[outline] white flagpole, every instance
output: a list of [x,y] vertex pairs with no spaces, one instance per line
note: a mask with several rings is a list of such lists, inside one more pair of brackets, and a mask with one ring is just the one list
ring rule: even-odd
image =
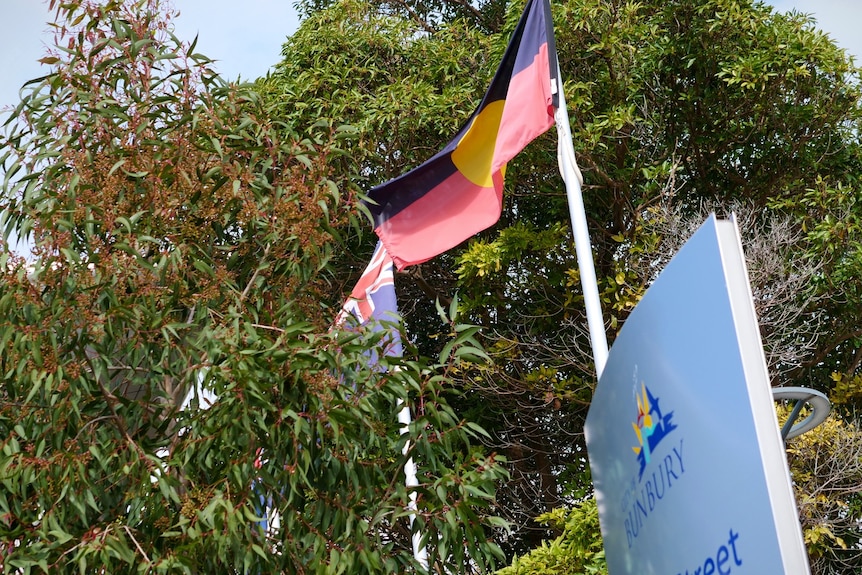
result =
[[588,324],[597,377],[601,376],[607,360],[608,348],[587,224],[581,189],[583,179],[575,158],[570,126],[558,65],[556,78],[551,89],[557,93],[559,104],[555,113],[555,119],[558,136],[558,161],[560,171],[566,186],[570,216],[585,302]]
[[[420,563],[427,573],[428,568],[428,561],[426,548],[421,545],[422,534],[418,531],[412,534],[412,545],[414,558]],[[417,467],[411,456],[406,462],[404,466],[405,480],[405,485],[408,489],[413,488],[418,486],[417,472]],[[408,404],[398,401],[403,404],[398,414],[398,421],[402,426],[400,431],[402,435],[409,433],[408,427],[411,422],[411,414]],[[417,510],[417,496],[415,491],[411,491],[409,495],[410,499],[408,506],[410,513],[409,520],[410,526],[412,531],[414,521]],[[407,454],[411,443],[407,441],[402,450],[403,455]]]

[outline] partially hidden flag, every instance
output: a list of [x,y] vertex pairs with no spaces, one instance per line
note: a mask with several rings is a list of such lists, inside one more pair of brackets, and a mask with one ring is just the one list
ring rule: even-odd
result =
[[495,223],[501,215],[503,182],[506,164],[530,142],[554,124],[557,64],[549,0],[529,0],[507,48],[502,61],[481,103],[465,126],[449,144],[422,165],[371,190],[368,195],[371,200],[368,207],[374,217],[375,230],[399,269],[429,260]]
[[[359,325],[369,324],[373,331],[386,330],[387,334],[384,340],[384,355],[397,356],[402,355],[402,345],[399,332],[395,329],[393,323],[399,320],[394,282],[393,261],[381,242],[378,242],[370,262],[361,276],[336,319],[336,326],[352,321]],[[372,353],[372,363],[376,363],[377,353]]]
[[[385,330],[382,353],[386,356],[401,356],[403,351],[399,332],[395,323],[399,320],[394,283],[393,262],[382,242],[378,241],[371,260],[344,305],[336,320],[337,327],[352,323],[360,326],[367,325],[374,331]],[[405,485],[409,490],[410,503],[408,505],[410,525],[412,530],[417,508],[417,495],[415,489],[418,485],[417,468],[411,456],[404,463]],[[428,564],[427,553],[422,543],[422,531],[417,531],[412,534],[411,540],[415,559],[427,572]],[[411,420],[410,408],[399,399],[400,410],[398,416],[402,434],[408,433]],[[367,352],[370,367],[378,369],[379,349],[372,349]],[[402,448],[402,454],[407,455],[411,449],[409,439]]]

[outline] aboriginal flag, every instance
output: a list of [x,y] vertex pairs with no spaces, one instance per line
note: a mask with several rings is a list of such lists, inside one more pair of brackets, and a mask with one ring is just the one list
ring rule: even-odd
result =
[[368,207],[374,217],[375,229],[398,269],[429,260],[495,223],[501,214],[503,182],[506,164],[529,143],[553,125],[556,105],[557,65],[549,0],[529,0],[497,71],[483,100],[466,125],[446,147],[420,166],[371,190],[368,195],[371,200]]

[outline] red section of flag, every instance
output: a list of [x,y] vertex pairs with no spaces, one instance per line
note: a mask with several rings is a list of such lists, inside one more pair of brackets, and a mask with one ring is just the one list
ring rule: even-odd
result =
[[[458,170],[453,169],[452,174],[427,194],[416,200],[409,210],[405,210],[382,222],[375,230],[379,237],[388,239],[388,249],[401,256],[391,258],[399,269],[424,261],[451,248],[462,240],[453,241],[454,237],[467,237],[492,225],[498,220],[501,212],[503,175],[498,171],[493,178],[495,187],[480,187],[472,183]],[[428,213],[436,214],[436,218],[427,218]]]
[[547,42],[540,47],[531,65],[512,76],[496,141],[495,158],[505,163],[515,156],[529,143],[552,126],[554,122],[554,108],[551,102],[550,83],[546,72],[550,66]]

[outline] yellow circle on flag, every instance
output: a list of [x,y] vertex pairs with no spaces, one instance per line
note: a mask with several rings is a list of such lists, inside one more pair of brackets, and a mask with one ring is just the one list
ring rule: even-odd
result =
[[493,186],[491,166],[494,154],[498,132],[505,103],[505,100],[496,100],[485,106],[474,119],[469,128],[457,145],[451,156],[453,162],[457,169],[471,182],[479,186],[489,188]]

